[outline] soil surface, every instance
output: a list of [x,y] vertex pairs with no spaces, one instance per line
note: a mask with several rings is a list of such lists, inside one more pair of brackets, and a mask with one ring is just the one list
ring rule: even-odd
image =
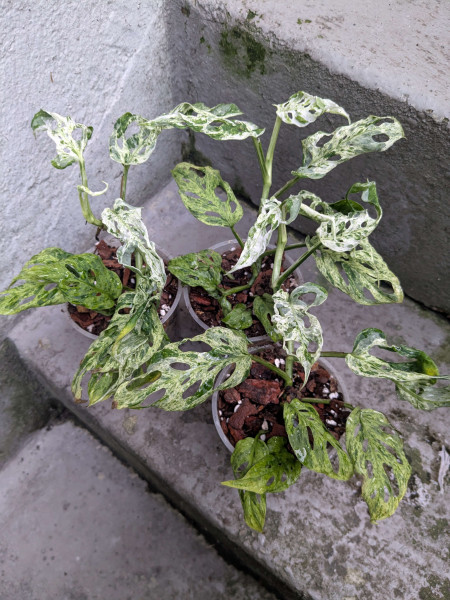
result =
[[[282,404],[296,398],[321,398],[325,402],[311,403],[318,413],[327,430],[338,440],[345,431],[345,425],[350,412],[343,404],[343,397],[336,380],[329,372],[318,363],[314,364],[305,387],[300,389],[304,381],[304,371],[300,364],[294,363],[294,382],[292,387],[284,388],[283,383],[272,370],[253,361],[249,377],[235,388],[219,392],[218,409],[222,429],[233,446],[240,440],[246,437],[253,437],[264,429],[266,440],[274,436],[288,437],[284,425]],[[286,355],[280,344],[257,352],[256,354],[284,370]]]
[[[195,287],[189,289],[189,298],[193,309],[197,316],[209,327],[220,326],[223,313],[217,301],[213,298],[201,287]],[[227,297],[232,306],[241,303],[252,309],[254,296],[266,293],[272,294],[271,280],[273,265],[273,255],[268,255],[263,261],[261,271],[251,287],[244,291]],[[251,266],[234,272],[232,280],[225,276],[222,279],[222,288],[227,289],[248,284],[252,275]],[[228,272],[237,262],[242,250],[238,247],[222,253],[222,269]],[[254,337],[266,335],[265,329],[258,319],[254,316],[252,326],[244,331],[247,336]],[[289,292],[296,288],[298,284],[293,276],[284,281],[282,289]]]
[[[106,329],[111,318],[98,312],[88,309],[82,306],[75,306],[69,303],[67,306],[69,314],[73,321],[83,329],[98,336],[102,331]],[[114,271],[120,279],[124,287],[135,288],[135,278],[133,272],[119,263],[116,254],[117,247],[108,245],[103,239],[97,245],[94,253],[99,255],[104,265],[110,270]],[[161,299],[159,311],[161,318],[169,311],[175,299],[178,288],[178,281],[173,275],[168,272],[166,267],[166,273],[167,277],[166,284],[161,295]]]

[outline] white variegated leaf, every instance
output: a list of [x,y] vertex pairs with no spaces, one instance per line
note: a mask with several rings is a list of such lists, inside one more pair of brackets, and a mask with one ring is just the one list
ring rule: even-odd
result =
[[[141,209],[129,205],[119,198],[115,201],[113,209],[106,208],[102,213],[102,220],[109,232],[121,241],[122,245],[117,251],[117,259],[123,265],[140,274],[148,282],[147,289],[153,288],[157,296],[162,290],[166,281],[166,276],[163,261],[156,251],[155,244],[149,240],[148,232],[141,218]],[[140,272],[131,262],[132,255],[136,250],[141,253],[145,266]]]
[[372,522],[389,517],[394,513],[405,493],[411,473],[411,469],[403,450],[403,442],[385,416],[381,413],[371,409],[355,408],[347,419],[346,428],[346,445],[356,473],[363,475],[362,496],[367,504]]
[[[357,302],[364,305],[373,305],[387,303],[398,303],[403,301],[403,292],[399,280],[389,268],[377,251],[371,245],[368,239],[364,239],[348,253],[338,252],[322,247],[315,250],[314,257],[318,268],[324,277],[333,285],[348,295]],[[309,249],[313,248],[319,241],[317,237],[305,240]]]
[[[276,332],[282,336],[284,348],[288,351],[287,342],[297,342],[298,344],[295,355],[303,367],[305,372],[304,385],[307,382],[312,365],[318,360],[323,343],[322,330],[319,320],[313,315],[308,312],[310,308],[321,304],[327,299],[327,292],[323,287],[308,282],[298,287],[289,294],[283,290],[279,290],[273,295],[274,305],[274,314],[271,319]],[[304,294],[314,294],[313,300],[308,303],[301,299]],[[309,327],[305,322],[305,318],[309,320]],[[309,350],[311,344],[314,348]]]
[[[85,125],[74,122],[70,117],[64,117],[56,113],[40,110],[32,119],[31,126],[34,132],[41,131],[46,131],[49,137],[55,142],[56,146],[57,156],[50,162],[54,167],[59,169],[63,169],[75,162],[81,162],[83,159],[83,152],[88,141],[92,137],[93,128]],[[79,140],[73,137],[74,132],[80,133]]]
[[304,127],[312,123],[322,115],[326,113],[338,114],[346,118],[350,124],[350,118],[345,110],[334,102],[328,99],[324,99],[317,96],[313,96],[303,91],[299,91],[291,96],[288,101],[282,104],[276,105],[276,115],[281,118],[284,123],[295,125],[299,127]]
[[[328,133],[320,131],[308,137],[302,141],[303,153],[303,165],[292,173],[301,178],[320,179],[338,165],[360,154],[377,151],[385,151],[399,139],[404,137],[403,130],[399,122],[394,117],[385,117],[369,116],[367,118],[339,128],[332,133]],[[386,141],[379,141],[378,137],[387,137]]]
[[[147,397],[156,392],[164,392],[162,397],[151,405],[170,411],[188,410],[208,399],[216,389],[228,389],[236,386],[248,376],[252,362],[252,358],[247,349],[247,342],[244,335],[230,329],[215,326],[190,340],[186,339],[170,344],[152,356],[147,365],[146,373],[132,378],[120,386],[115,396],[118,408],[140,408]],[[211,349],[205,352],[183,351],[179,348],[188,342],[200,342],[209,345]],[[215,388],[215,380],[221,369],[234,364],[235,369],[229,378]]]
[[99,196],[105,194],[109,187],[107,183],[108,182],[102,181],[105,185],[104,189],[97,192],[95,192],[91,191],[88,187],[82,185],[78,185],[77,188],[79,191],[87,194],[93,197]]
[[450,387],[436,387],[428,385],[424,382],[418,382],[408,383],[403,381],[401,382],[396,382],[396,390],[398,397],[411,403],[414,407],[418,409],[430,411],[438,408],[450,406]]
[[151,121],[152,126],[165,129],[174,128],[189,128],[193,131],[203,133],[214,139],[221,140],[241,140],[251,137],[257,138],[264,133],[264,129],[260,128],[251,122],[241,121],[234,118],[242,113],[236,105],[232,104],[220,104],[214,107],[210,108],[201,103],[191,104],[185,101],[173,109],[170,113],[161,116]]
[[[125,113],[115,122],[113,132],[110,137],[109,144],[109,151],[111,159],[123,165],[135,165],[144,163],[152,153],[156,145],[157,139],[162,130],[162,128],[156,126],[142,117],[138,115],[130,113]],[[138,128],[138,132],[132,134],[126,137],[127,129],[133,125]]]

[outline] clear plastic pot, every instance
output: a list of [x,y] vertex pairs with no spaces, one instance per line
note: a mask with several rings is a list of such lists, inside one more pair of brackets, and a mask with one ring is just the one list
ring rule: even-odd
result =
[[[194,322],[198,325],[199,329],[198,334],[205,330],[209,329],[209,326],[201,320],[192,307],[189,296],[190,286],[183,287],[183,294],[184,302],[189,313]],[[224,241],[210,247],[209,249],[218,252],[220,255],[228,250],[238,247],[238,242],[234,239],[232,240]],[[262,335],[247,338],[254,344],[267,343],[271,341],[269,335]],[[304,282],[300,269],[298,267],[292,274],[298,285]],[[284,261],[288,268],[295,262],[290,256],[285,255]],[[267,249],[275,249],[275,245],[269,245]]]

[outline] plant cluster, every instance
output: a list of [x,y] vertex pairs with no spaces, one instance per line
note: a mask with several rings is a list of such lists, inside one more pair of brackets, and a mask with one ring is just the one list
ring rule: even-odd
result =
[[[52,164],[60,170],[77,161],[82,183],[77,187],[85,220],[117,237],[122,244],[117,253],[119,262],[136,272],[136,289],[123,289],[117,277],[105,268],[98,257],[90,254],[72,255],[58,248],[48,248],[29,260],[7,290],[0,293],[0,314],[13,314],[27,308],[69,302],[112,315],[110,324],[91,345],[74,377],[72,387],[76,399],[81,400],[83,377],[89,376],[87,391],[90,405],[111,398],[115,408],[142,408],[152,405],[168,411],[188,410],[208,399],[215,390],[232,389],[248,377],[254,359],[274,371],[287,387],[292,385],[294,361],[303,367],[306,383],[313,364],[322,357],[342,357],[353,372],[364,377],[392,380],[398,397],[425,411],[450,405],[450,389],[435,386],[441,377],[433,360],[422,351],[407,346],[389,344],[382,330],[368,328],[357,334],[352,351],[324,351],[321,324],[311,310],[327,301],[328,290],[313,282],[305,282],[289,293],[281,287],[299,265],[312,256],[323,278],[361,305],[402,302],[403,294],[400,283],[368,239],[383,215],[374,181],[353,183],[344,198],[327,203],[308,190],[286,195],[301,179],[320,179],[343,162],[364,153],[385,151],[404,135],[396,118],[372,116],[353,122],[343,108],[330,100],[298,92],[276,107],[276,118],[266,153],[260,141],[265,129],[238,118],[242,114],[234,104],[221,104],[209,109],[206,105],[185,103],[151,121],[128,112],[116,121],[109,145],[110,158],[124,166],[120,197],[96,219],[91,210],[88,197],[98,195],[88,188],[83,152],[93,129],[56,114],[39,111],[32,120],[33,131],[45,130],[56,143],[57,155]],[[211,328],[189,340],[170,342],[162,327],[157,310],[165,275],[163,264],[141,220],[140,211],[124,202],[129,166],[144,163],[154,150],[159,134],[169,128],[188,128],[217,140],[252,140],[262,175],[262,192],[258,215],[244,242],[234,229],[244,213],[232,189],[216,169],[181,162],[172,171],[184,206],[203,224],[229,228],[242,250],[237,264],[224,274],[221,255],[209,249],[171,259],[167,268],[185,285],[200,286],[221,305],[223,326]],[[267,493],[283,491],[297,481],[303,467],[343,481],[358,473],[363,478],[362,493],[373,521],[392,515],[406,491],[410,470],[400,435],[380,411],[354,406],[347,421],[345,446],[333,437],[310,402],[297,397],[282,406],[288,440],[276,436],[265,442],[259,435],[238,442],[231,458],[235,479],[223,483],[239,490],[247,525],[261,532],[265,521]],[[340,116],[347,122],[331,132],[318,131],[302,140],[302,163],[280,189],[272,193],[272,168],[276,145],[282,123],[303,128],[327,113]],[[260,320],[271,340],[282,343],[287,356],[283,369],[251,353],[251,344],[244,332],[255,318]],[[230,304],[229,297],[250,288],[260,273],[262,259],[273,253],[272,293],[254,297],[252,311],[243,304]],[[287,245],[287,226],[301,215],[316,224],[315,232],[303,243]],[[221,279],[244,268],[250,272],[247,284],[226,289]],[[303,248],[299,257],[284,271],[282,264],[285,250]],[[206,343],[210,349],[202,352],[181,349],[187,341]],[[232,366],[232,374],[219,385],[214,382],[223,368]],[[373,352],[380,349],[393,359],[376,357]],[[272,235],[276,234],[276,250],[268,249]],[[132,124],[138,132],[126,136]],[[160,398],[152,404],[151,397],[157,392]]]

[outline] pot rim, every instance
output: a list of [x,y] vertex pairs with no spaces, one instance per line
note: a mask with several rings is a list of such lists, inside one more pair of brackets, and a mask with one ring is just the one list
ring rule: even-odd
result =
[[[164,326],[167,322],[167,326],[172,320],[181,298],[183,291],[181,283],[178,279],[177,291],[172,305],[165,315],[161,318],[161,322]],[[94,334],[84,329],[76,323],[70,316],[67,306],[70,303],[65,303],[61,305],[62,307],[62,312],[66,313],[72,327],[79,333],[91,339],[98,339],[99,335]],[[165,263],[168,263],[171,257],[165,250],[158,246],[156,246],[156,251],[163,259]],[[108,236],[103,239],[109,244],[119,240],[111,236]],[[96,246],[90,248],[88,252],[93,254],[95,252]]]
[[[214,423],[219,436],[221,440],[229,452],[233,453],[235,448],[228,439],[222,429],[218,412],[218,408],[219,390],[216,389],[212,396],[212,414]],[[344,401],[348,400],[349,397],[347,388],[341,377],[337,375],[337,370],[326,358],[319,358],[317,362],[325,368],[336,380],[338,384],[338,390],[342,393]],[[225,380],[226,376],[231,369],[231,365],[224,368],[217,377],[215,383],[215,388]],[[250,349],[250,353],[255,353],[276,344],[272,343]]]
[[[193,309],[190,301],[189,294],[190,286],[183,286],[183,296],[184,302],[192,319],[205,331],[210,328],[198,316]],[[220,242],[210,247],[209,250],[214,250],[227,249],[233,246],[237,247],[238,243],[236,239]],[[247,338],[254,344],[266,343],[271,341],[271,338],[267,334]],[[299,267],[292,274],[300,286],[303,282],[303,277]],[[289,267],[294,263],[294,260],[285,253],[285,260]],[[269,244],[267,249],[275,249],[276,245]]]

